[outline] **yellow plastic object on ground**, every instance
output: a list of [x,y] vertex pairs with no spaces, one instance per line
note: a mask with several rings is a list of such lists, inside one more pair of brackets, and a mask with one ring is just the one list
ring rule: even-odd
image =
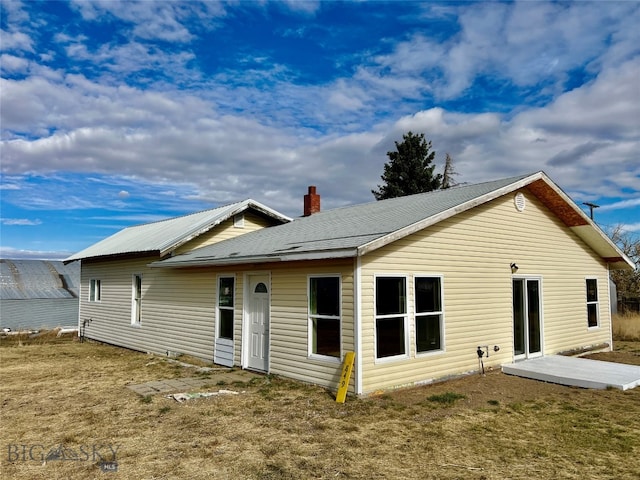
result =
[[355,359],[355,352],[350,351],[346,353],[343,363],[339,386],[336,397],[336,403],[344,403],[346,398],[349,382]]

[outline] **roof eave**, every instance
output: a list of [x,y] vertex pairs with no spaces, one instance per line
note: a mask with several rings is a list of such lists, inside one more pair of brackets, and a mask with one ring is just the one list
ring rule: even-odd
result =
[[80,257],[75,258],[75,256],[69,257],[63,261],[64,265],[77,261],[96,261],[117,260],[134,258],[144,256],[160,256],[160,250],[149,250],[147,251],[127,252],[110,254]]
[[162,260],[150,263],[148,266],[154,268],[175,268],[198,267],[223,266],[249,264],[257,264],[275,262],[280,262],[303,261],[351,258],[357,256],[357,249],[353,248],[341,249],[290,253],[283,254],[237,257],[211,258],[202,258],[190,260],[178,260],[176,256],[172,259]]
[[631,260],[573,200],[545,174],[542,171],[542,179],[549,188],[563,200],[565,205],[571,208],[571,213],[567,214],[566,210],[561,212],[555,211],[553,205],[548,204],[553,202],[548,199],[542,198],[543,194],[535,191],[534,185],[529,185],[529,190],[544,203],[549,208],[556,213],[569,228],[609,264],[612,269],[635,269],[636,267],[632,260]]

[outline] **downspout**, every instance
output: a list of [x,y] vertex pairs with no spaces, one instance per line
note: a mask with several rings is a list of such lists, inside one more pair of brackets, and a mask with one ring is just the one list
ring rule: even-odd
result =
[[356,375],[354,380],[355,384],[355,391],[356,395],[362,394],[362,334],[361,301],[362,297],[361,286],[361,259],[360,255],[356,255],[356,260],[354,280],[354,337],[355,349]]
[[610,268],[610,264],[611,263],[607,262],[607,288],[606,288],[608,300],[608,307],[607,311],[609,320],[609,339],[610,351],[614,351],[613,342],[613,334],[612,315],[611,310],[612,306],[611,295],[611,285]]
[[82,287],[83,284],[82,279],[83,275],[82,270],[82,260],[80,260],[80,272],[79,276],[78,295],[78,320],[77,318],[78,323],[77,328],[78,326],[78,334],[79,340],[83,340],[80,337],[82,333],[82,302],[84,297]]

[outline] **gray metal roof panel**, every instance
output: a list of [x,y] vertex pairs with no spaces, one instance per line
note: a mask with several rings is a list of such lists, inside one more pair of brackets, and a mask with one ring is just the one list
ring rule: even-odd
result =
[[54,299],[61,298],[77,298],[80,276],[80,266],[77,262],[66,265],[59,261],[29,260],[16,260],[0,259],[0,299],[5,300],[17,300],[41,298]]
[[220,207],[191,214],[150,223],[128,227],[85,249],[67,258],[65,262],[81,259],[139,253],[158,253],[162,255],[236,214],[249,209],[253,209],[281,221],[289,221],[289,218],[253,200],[249,199]]
[[309,258],[316,257],[321,252],[325,252],[325,258],[331,258],[330,251],[340,252],[343,257],[345,251],[351,251],[353,256],[357,255],[357,249],[370,243],[384,238],[396,232],[480,198],[526,179],[532,175],[522,175],[505,179],[443,190],[338,208],[297,219],[287,224],[263,229],[205,247],[152,264],[161,267],[197,265],[228,263],[234,259],[239,263],[253,259],[257,261],[301,259],[307,254]]

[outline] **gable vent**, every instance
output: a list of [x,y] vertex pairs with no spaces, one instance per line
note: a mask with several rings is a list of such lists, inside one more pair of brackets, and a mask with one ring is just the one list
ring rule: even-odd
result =
[[514,203],[517,211],[521,212],[525,210],[526,204],[526,200],[525,196],[521,193],[517,193],[514,198]]

